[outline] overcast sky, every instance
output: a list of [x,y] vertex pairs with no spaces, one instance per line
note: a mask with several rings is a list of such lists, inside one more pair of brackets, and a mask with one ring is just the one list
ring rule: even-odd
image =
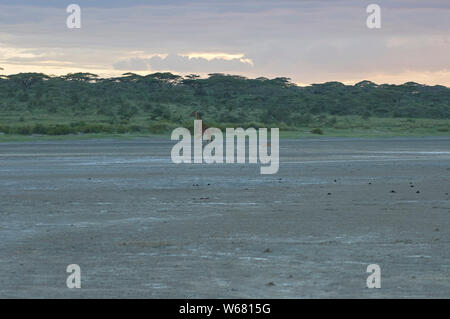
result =
[[[216,72],[245,75],[249,77],[291,77],[294,83],[305,84],[338,81],[351,84],[365,79],[380,83],[402,83],[410,81],[450,86],[450,0],[392,0],[388,1],[340,0],[122,0],[81,1],[49,0],[39,1],[14,0],[8,1],[0,0],[0,67],[4,68],[2,74],[25,72],[41,72],[49,74],[65,74],[71,72],[90,72],[105,76],[119,75],[126,72],[145,74],[160,71],[168,71],[180,74],[194,73],[203,75]],[[366,6],[374,2],[381,7],[381,29],[369,29],[366,25]],[[68,29],[66,8],[71,2],[81,6],[81,29]]]

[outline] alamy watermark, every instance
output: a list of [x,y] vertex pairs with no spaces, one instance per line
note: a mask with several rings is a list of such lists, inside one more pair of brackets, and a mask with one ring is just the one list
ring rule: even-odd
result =
[[[267,128],[259,128],[258,131],[254,128],[248,128],[245,130],[242,128],[226,128],[225,147],[225,157],[224,154],[224,139],[222,131],[217,128],[212,128],[204,129],[202,120],[194,120],[193,157],[192,154],[192,140],[191,133],[188,129],[180,127],[175,129],[172,133],[171,140],[181,140],[172,148],[171,155],[172,161],[177,164],[182,163],[205,163],[209,164],[216,163],[246,163],[246,158],[247,140],[248,138],[248,162],[255,164],[259,162],[267,165],[260,168],[260,174],[274,174],[278,172],[279,166],[279,128],[271,128],[270,133],[270,144],[267,140]],[[270,155],[267,153],[270,147]],[[203,145],[205,141],[207,145]]]
[[81,9],[79,5],[75,4],[71,4],[66,8],[66,12],[71,14],[67,17],[66,24],[69,29],[81,28]]
[[381,27],[381,9],[379,5],[377,4],[371,4],[367,6],[366,11],[369,15],[366,20],[366,24],[369,29],[380,29]]
[[381,269],[379,265],[375,264],[370,264],[369,266],[368,264],[366,271],[367,273],[371,273],[367,278],[366,282],[367,288],[381,288]]
[[81,269],[79,265],[77,264],[71,264],[67,266],[66,271],[66,272],[71,274],[67,277],[66,283],[67,287],[71,289],[76,288],[81,288]]

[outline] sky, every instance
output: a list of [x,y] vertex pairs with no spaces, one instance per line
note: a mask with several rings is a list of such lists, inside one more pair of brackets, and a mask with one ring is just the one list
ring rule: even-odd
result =
[[[142,74],[167,71],[182,75],[194,73],[204,76],[210,73],[236,74],[248,77],[290,77],[294,83],[301,85],[334,81],[352,84],[365,80],[381,83],[399,84],[411,81],[431,85],[439,84],[450,87],[450,0],[197,0],[101,0],[97,1],[79,0],[12,0],[8,1],[0,0],[0,74],[13,74],[23,72],[39,72],[58,75],[77,72],[91,72],[103,77],[118,76],[127,72]],[[65,23],[69,15],[65,9],[71,2],[81,7],[81,29],[69,29]],[[381,29],[369,29],[365,23],[369,14],[365,9],[373,3],[381,7]]]

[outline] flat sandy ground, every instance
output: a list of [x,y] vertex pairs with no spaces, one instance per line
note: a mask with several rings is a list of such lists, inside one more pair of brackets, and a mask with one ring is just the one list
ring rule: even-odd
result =
[[[190,164],[175,165],[170,160],[171,143],[164,139],[141,139],[132,140],[106,140],[0,143],[0,297],[66,298],[117,297],[158,298],[275,298],[450,297],[450,138],[332,139],[281,140],[281,161],[279,173],[275,175],[259,175],[259,164],[198,165]],[[82,289],[67,289],[67,264],[80,264]],[[381,289],[368,289],[366,268],[370,263],[381,266]]]

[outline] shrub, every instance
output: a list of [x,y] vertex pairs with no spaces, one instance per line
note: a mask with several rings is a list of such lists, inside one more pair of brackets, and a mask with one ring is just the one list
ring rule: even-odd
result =
[[56,125],[47,127],[47,134],[50,135],[65,135],[69,134],[73,132],[69,126],[67,125],[62,124],[58,124]]
[[33,128],[33,133],[36,134],[47,134],[47,129],[44,125],[40,124],[35,124]]
[[325,133],[321,130],[323,129],[317,128],[315,128],[311,130],[310,133],[315,134],[323,135]]
[[127,127],[123,125],[120,125],[117,129],[117,133],[121,133],[120,134],[128,132],[127,131]]
[[158,122],[160,123],[153,123],[149,126],[149,130],[150,132],[155,134],[159,134],[167,132],[171,130],[172,126],[167,123],[163,122]]
[[129,128],[130,131],[133,132],[139,132],[143,129],[138,125],[131,125]]
[[12,129],[8,126],[0,126],[0,132],[5,134],[9,134],[11,130]]
[[31,126],[18,126],[11,132],[18,134],[25,135],[31,135],[33,130]]

